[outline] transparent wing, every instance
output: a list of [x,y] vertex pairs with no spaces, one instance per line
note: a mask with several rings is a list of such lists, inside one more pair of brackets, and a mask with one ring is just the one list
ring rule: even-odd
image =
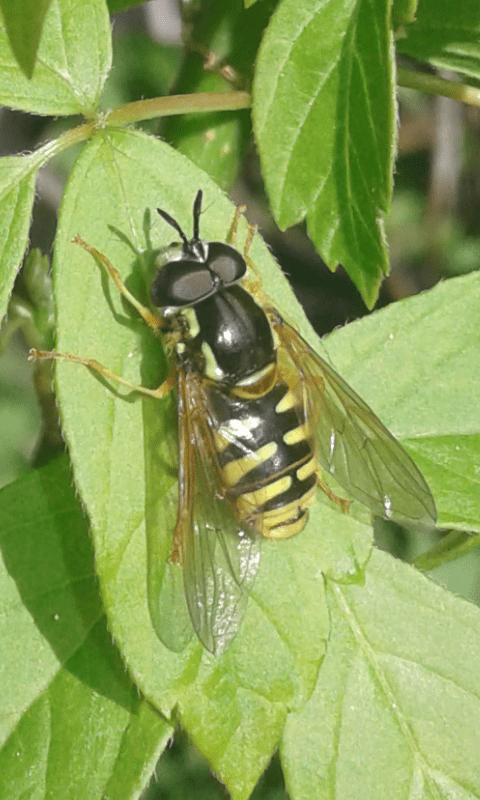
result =
[[179,512],[175,534],[173,558],[177,549],[183,568],[186,599],[193,626],[202,644],[212,653],[219,654],[227,648],[239,629],[246,607],[249,589],[253,583],[259,562],[259,535],[247,525],[238,521],[232,504],[225,495],[219,479],[220,475],[204,390],[197,376],[180,371],[178,382],[180,475]]
[[284,348],[303,379],[305,404],[316,426],[317,456],[321,468],[329,472],[353,497],[369,507],[374,514],[405,524],[436,524],[436,510],[433,497],[423,476],[411,458],[369,407],[325,361],[315,353],[305,340],[272,310],[272,323]]

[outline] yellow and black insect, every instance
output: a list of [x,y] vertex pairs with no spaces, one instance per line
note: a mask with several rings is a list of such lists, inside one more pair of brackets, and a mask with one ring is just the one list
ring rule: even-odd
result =
[[[253,234],[251,229],[243,255],[234,247],[239,211],[234,220],[232,244],[202,240],[199,233],[202,193],[198,191],[193,205],[193,236],[189,240],[178,223],[164,209],[158,213],[178,233],[182,245],[156,273],[150,294],[160,316],[151,313],[132,296],[107,258],[77,237],[75,241],[99,259],[107,268],[118,287],[155,331],[162,330],[172,354],[172,371],[158,390],[132,387],[151,396],[162,399],[176,385],[178,400],[179,472],[178,514],[170,559],[183,567],[186,599],[193,626],[203,645],[213,653],[223,652],[238,631],[258,565],[260,537],[282,539],[301,532],[318,486],[346,511],[351,503],[335,494],[322,480],[322,470],[376,515],[405,524],[435,524],[435,504],[428,485],[410,457],[370,409],[332,369],[281,316],[261,290],[248,252]],[[32,351],[31,358],[61,358],[80,362],[125,385],[132,385],[91,359],[51,352]]]

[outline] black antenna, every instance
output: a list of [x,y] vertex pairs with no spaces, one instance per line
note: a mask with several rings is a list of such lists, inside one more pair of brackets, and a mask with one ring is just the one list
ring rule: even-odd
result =
[[200,220],[201,210],[203,196],[203,192],[200,188],[197,193],[193,206],[193,240],[198,242],[199,238],[199,224]]
[[178,222],[170,215],[165,211],[157,207],[157,211],[162,218],[172,227],[176,230],[183,242],[186,248],[188,248],[189,242],[185,234],[181,228]]

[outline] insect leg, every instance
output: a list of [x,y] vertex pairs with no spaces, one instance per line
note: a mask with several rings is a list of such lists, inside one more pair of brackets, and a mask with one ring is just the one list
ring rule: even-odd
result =
[[317,484],[321,490],[326,494],[326,496],[339,506],[344,513],[348,512],[352,501],[346,499],[339,496],[334,492],[328,486],[322,479],[320,470],[317,470]]
[[237,248],[237,241],[238,227],[240,219],[246,211],[246,207],[247,206],[244,205],[236,207],[236,208],[234,217],[228,238],[229,243],[234,247]]
[[163,323],[162,319],[156,316],[147,308],[141,304],[129,291],[124,284],[118,272],[105,255],[87,243],[78,235],[73,238],[72,242],[80,246],[92,255],[99,261],[107,271],[120,292],[138,312],[153,331],[160,331]]
[[30,349],[28,361],[36,361],[50,359],[64,360],[82,364],[106,378],[127,387],[134,391],[159,399],[164,398],[174,386],[176,382],[176,371],[174,364],[165,380],[156,390],[149,389],[135,384],[117,375],[94,359],[87,358],[67,353],[59,353],[55,351],[45,351]]
[[[242,284],[247,291],[253,295],[257,295],[260,300],[262,281],[261,277],[252,260],[249,255],[249,252],[252,242],[257,230],[257,226],[252,224],[247,221],[248,232],[244,247],[244,257],[249,270],[253,273],[255,277],[242,280]],[[243,205],[236,208],[235,214],[230,233],[228,238],[233,247],[237,248],[237,237],[239,221],[245,212],[247,206]]]

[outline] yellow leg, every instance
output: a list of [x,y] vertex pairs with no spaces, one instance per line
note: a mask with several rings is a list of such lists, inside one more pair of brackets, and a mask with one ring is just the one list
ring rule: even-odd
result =
[[173,365],[165,381],[155,390],[136,385],[125,379],[117,375],[94,359],[91,359],[66,353],[59,353],[55,351],[40,351],[32,348],[29,353],[29,361],[34,361],[50,359],[54,359],[68,361],[82,364],[106,378],[116,382],[134,391],[159,399],[164,398],[174,386],[176,382],[176,373],[175,366]]
[[[29,360],[34,361],[52,359],[69,361],[82,364],[102,376],[134,391],[160,399],[166,396],[176,382],[176,373],[174,364],[166,379],[157,389],[153,390],[136,385],[117,375],[94,359],[87,358],[67,353],[59,353],[55,351],[43,351],[31,349],[29,353]],[[84,241],[78,234],[72,241],[88,252],[105,268],[120,292],[138,312],[147,324],[157,333],[162,327],[163,320],[156,316],[136,299],[125,286],[118,272],[105,255]]]
[[[59,353],[55,351],[44,351],[31,349],[29,353],[29,361],[35,361],[51,359],[68,361],[82,364],[102,376],[134,391],[159,399],[164,398],[176,383],[176,374],[175,365],[173,364],[169,374],[164,382],[155,390],[136,385],[129,381],[117,375],[94,359],[88,358],[67,353]],[[92,255],[107,271],[120,292],[138,312],[147,324],[157,333],[162,327],[163,320],[152,313],[149,309],[142,305],[138,301],[125,286],[118,272],[105,255],[84,241],[78,234],[72,241]]]
[[348,512],[352,501],[346,499],[339,496],[331,490],[323,480],[320,471],[317,471],[317,483],[319,487],[326,495],[328,497],[341,508],[344,513]]
[[249,255],[250,248],[257,230],[257,226],[247,222],[248,228],[248,233],[244,248],[244,257],[248,267],[254,275],[254,279],[250,278],[244,283],[245,287],[252,295],[256,295],[258,296],[263,295],[262,290],[262,279],[252,260]]
[[[262,283],[261,277],[252,260],[249,255],[251,245],[257,230],[257,226],[247,222],[248,231],[246,241],[245,241],[243,254],[247,265],[249,269],[254,274],[254,278],[247,278],[242,281],[244,288],[253,295],[260,295]],[[244,205],[236,208],[235,214],[230,233],[229,240],[233,247],[237,248],[237,238],[239,222],[246,210],[246,206]]]
[[229,236],[228,237],[229,242],[233,247],[237,248],[237,240],[238,228],[240,219],[246,211],[246,206],[244,205],[236,208],[234,217]]
[[131,294],[122,281],[118,272],[108,259],[99,251],[84,241],[80,236],[76,235],[72,242],[80,246],[92,255],[100,262],[107,271],[120,292],[138,312],[149,326],[156,332],[162,329],[162,319],[154,315],[149,309],[144,306]]
[[244,257],[247,262],[248,266],[252,268],[256,272],[255,268],[252,261],[249,257],[249,251],[255,235],[257,231],[257,225],[252,224],[247,221],[248,233],[246,241],[244,247]]

